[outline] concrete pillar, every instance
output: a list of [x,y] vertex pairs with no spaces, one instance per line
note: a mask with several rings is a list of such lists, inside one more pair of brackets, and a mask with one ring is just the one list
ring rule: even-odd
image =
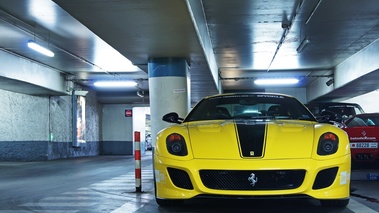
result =
[[155,147],[156,136],[159,131],[172,124],[162,121],[162,116],[170,112],[177,112],[180,117],[184,117],[188,112],[190,108],[190,80],[188,69],[188,65],[185,59],[181,58],[156,58],[149,60],[148,66],[149,84],[150,109],[152,141],[153,147]]

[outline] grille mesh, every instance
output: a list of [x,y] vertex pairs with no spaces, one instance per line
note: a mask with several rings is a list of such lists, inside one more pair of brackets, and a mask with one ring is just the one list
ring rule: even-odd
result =
[[[305,175],[305,170],[270,170],[264,171],[260,170],[252,171],[239,170],[235,171],[225,170],[200,170],[200,176],[203,183],[207,188],[221,190],[282,190],[298,188],[303,182]],[[255,185],[251,183],[255,181]]]
[[315,189],[320,189],[328,187],[333,183],[336,177],[337,171],[338,171],[338,167],[334,167],[332,168],[326,169],[319,172],[316,177],[312,188]]
[[193,186],[188,174],[185,171],[177,169],[171,168],[167,168],[170,178],[175,186],[180,188],[189,189],[193,189]]

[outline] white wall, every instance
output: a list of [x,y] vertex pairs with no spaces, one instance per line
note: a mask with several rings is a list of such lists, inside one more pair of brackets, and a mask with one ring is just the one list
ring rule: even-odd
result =
[[[141,153],[144,153],[146,144],[145,145],[146,133],[146,114],[150,114],[150,107],[134,107],[133,110],[133,133],[136,132],[140,132],[141,151]],[[132,140],[135,141],[135,140],[136,139]]]
[[150,107],[134,107],[133,110],[133,132],[135,132],[137,131],[141,133],[140,138],[141,141],[145,141],[146,119],[146,114],[150,114]]
[[1,90],[0,91],[0,132],[1,130],[0,141],[47,141],[49,138],[49,98],[45,97],[32,96]]
[[[103,134],[102,154],[115,155],[134,155],[134,132],[139,130],[140,134],[140,141],[143,142],[145,141],[145,131],[146,111],[145,107],[137,107],[133,105],[116,104],[103,105],[102,136]],[[132,117],[126,117],[124,111],[131,108],[132,112]],[[141,143],[141,151],[143,145]]]
[[113,105],[103,105],[103,117],[102,121],[103,121],[102,127],[103,137],[103,141],[133,141],[132,124],[132,117],[125,117],[125,110],[133,108],[130,106],[119,104]]
[[300,102],[305,103],[307,102],[306,93],[306,88],[278,88],[272,87],[274,88],[266,89],[265,92],[267,92],[280,93],[289,95],[294,97],[300,101]]
[[71,96],[36,96],[17,93],[4,90],[0,90],[0,160],[4,160],[8,161],[12,160],[21,161],[46,160],[61,158],[99,155],[100,128],[99,130],[101,109],[99,104],[97,103],[95,94],[91,92],[87,94],[86,113],[86,142],[83,146],[74,148],[72,146],[72,105]]
[[363,108],[363,110],[367,113],[379,112],[379,107],[378,103],[379,97],[379,92],[378,90],[356,97],[342,102],[357,103]]

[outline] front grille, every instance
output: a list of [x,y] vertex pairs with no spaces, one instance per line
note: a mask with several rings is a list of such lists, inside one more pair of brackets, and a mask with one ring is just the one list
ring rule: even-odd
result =
[[203,183],[207,188],[219,190],[281,190],[294,189],[299,187],[303,182],[305,175],[305,170],[265,170],[267,171],[257,170],[248,171],[242,170],[233,171],[227,170],[200,170],[200,176]]
[[185,171],[177,169],[171,168],[167,168],[170,178],[175,186],[180,188],[189,189],[194,189],[188,174]]
[[312,189],[320,189],[328,187],[333,183],[336,177],[337,171],[338,171],[338,167],[332,167],[334,168],[324,169],[326,170],[321,170],[317,175],[314,183]]

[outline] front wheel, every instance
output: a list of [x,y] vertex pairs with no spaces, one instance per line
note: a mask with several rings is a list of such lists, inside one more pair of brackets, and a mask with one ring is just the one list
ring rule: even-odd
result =
[[349,203],[349,199],[338,199],[334,200],[320,200],[320,202],[322,206],[333,207],[346,207]]

